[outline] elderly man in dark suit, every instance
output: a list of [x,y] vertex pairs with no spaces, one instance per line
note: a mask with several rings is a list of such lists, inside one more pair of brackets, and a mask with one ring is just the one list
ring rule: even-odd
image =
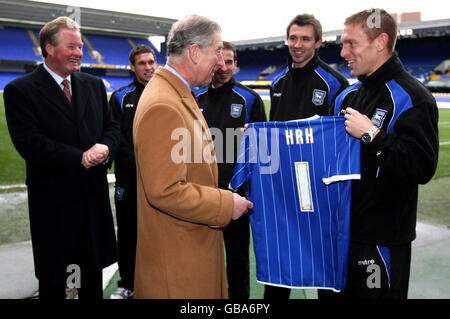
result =
[[65,298],[65,289],[67,285],[78,288],[79,299],[102,299],[102,269],[116,261],[116,245],[106,172],[119,146],[120,133],[118,124],[113,120],[103,83],[99,78],[85,74],[79,73],[82,55],[82,44],[79,24],[66,17],[60,17],[44,25],[40,33],[40,44],[45,62],[30,74],[14,80],[5,87],[4,94],[6,117],[11,138],[17,150],[25,160],[31,232],[36,276],[39,280],[39,298]]

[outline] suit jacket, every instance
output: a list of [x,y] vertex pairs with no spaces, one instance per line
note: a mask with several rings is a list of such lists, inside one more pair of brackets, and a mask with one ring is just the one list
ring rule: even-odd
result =
[[107,166],[102,164],[86,170],[81,164],[83,152],[96,143],[106,144],[109,148],[111,162],[118,148],[120,136],[119,125],[112,118],[103,82],[98,78],[87,74],[75,72],[71,75],[72,91],[72,104],[69,103],[58,84],[41,65],[31,73],[9,83],[4,90],[6,118],[13,144],[26,162],[26,182],[28,189],[29,213],[36,275],[38,279],[58,283],[65,283],[68,275],[67,266],[71,264],[79,264],[81,243],[88,238],[94,253],[96,266],[100,269],[116,261],[116,243],[106,174]]
[[188,88],[178,77],[166,69],[160,67],[141,95],[134,122],[134,139],[138,184],[138,236],[135,277],[135,298],[227,298],[222,230],[221,228],[231,221],[233,206],[232,192],[218,189],[218,171],[213,148],[213,144],[207,124]]

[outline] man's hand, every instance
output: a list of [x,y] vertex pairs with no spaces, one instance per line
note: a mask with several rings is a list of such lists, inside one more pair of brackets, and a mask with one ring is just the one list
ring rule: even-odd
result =
[[109,154],[109,149],[106,145],[98,143],[94,145],[88,150],[83,153],[82,164],[85,168],[89,168],[97,165],[102,163],[103,162],[108,158]]
[[[352,108],[348,107],[344,116],[346,120],[345,123],[346,127],[346,131],[352,136],[356,138],[360,139],[363,133],[367,132],[370,128],[374,126],[374,125],[371,121],[367,116]],[[379,132],[377,131],[374,136]]]
[[244,214],[248,212],[248,209],[252,209],[253,207],[253,203],[249,201],[245,198],[235,193],[233,193],[234,204],[233,209],[233,213],[232,220],[236,220],[238,219]]

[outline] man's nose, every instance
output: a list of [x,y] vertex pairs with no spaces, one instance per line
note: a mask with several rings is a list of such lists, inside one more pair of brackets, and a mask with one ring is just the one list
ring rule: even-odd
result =
[[218,56],[218,60],[216,65],[217,65],[218,68],[223,70],[225,66],[224,59],[222,54],[221,52]]
[[299,39],[295,42],[294,47],[297,48],[301,48],[303,45],[303,41],[300,39]]
[[347,55],[348,57],[348,50],[345,45],[344,45],[341,50],[340,55],[342,58],[346,58]]

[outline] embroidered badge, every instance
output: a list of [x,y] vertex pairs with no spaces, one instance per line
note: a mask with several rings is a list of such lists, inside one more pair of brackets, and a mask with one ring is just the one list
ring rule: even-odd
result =
[[313,96],[312,101],[314,105],[318,106],[323,104],[325,100],[326,95],[326,91],[321,90],[317,89],[314,89],[313,94]]
[[242,115],[241,114],[243,108],[243,105],[241,104],[231,104],[230,115],[234,118],[238,118]]
[[373,115],[371,120],[374,125],[380,128],[381,128],[386,117],[388,111],[380,109],[377,108],[375,111],[374,115]]
[[121,201],[123,197],[124,191],[124,189],[120,187],[116,186],[115,195],[116,200]]

